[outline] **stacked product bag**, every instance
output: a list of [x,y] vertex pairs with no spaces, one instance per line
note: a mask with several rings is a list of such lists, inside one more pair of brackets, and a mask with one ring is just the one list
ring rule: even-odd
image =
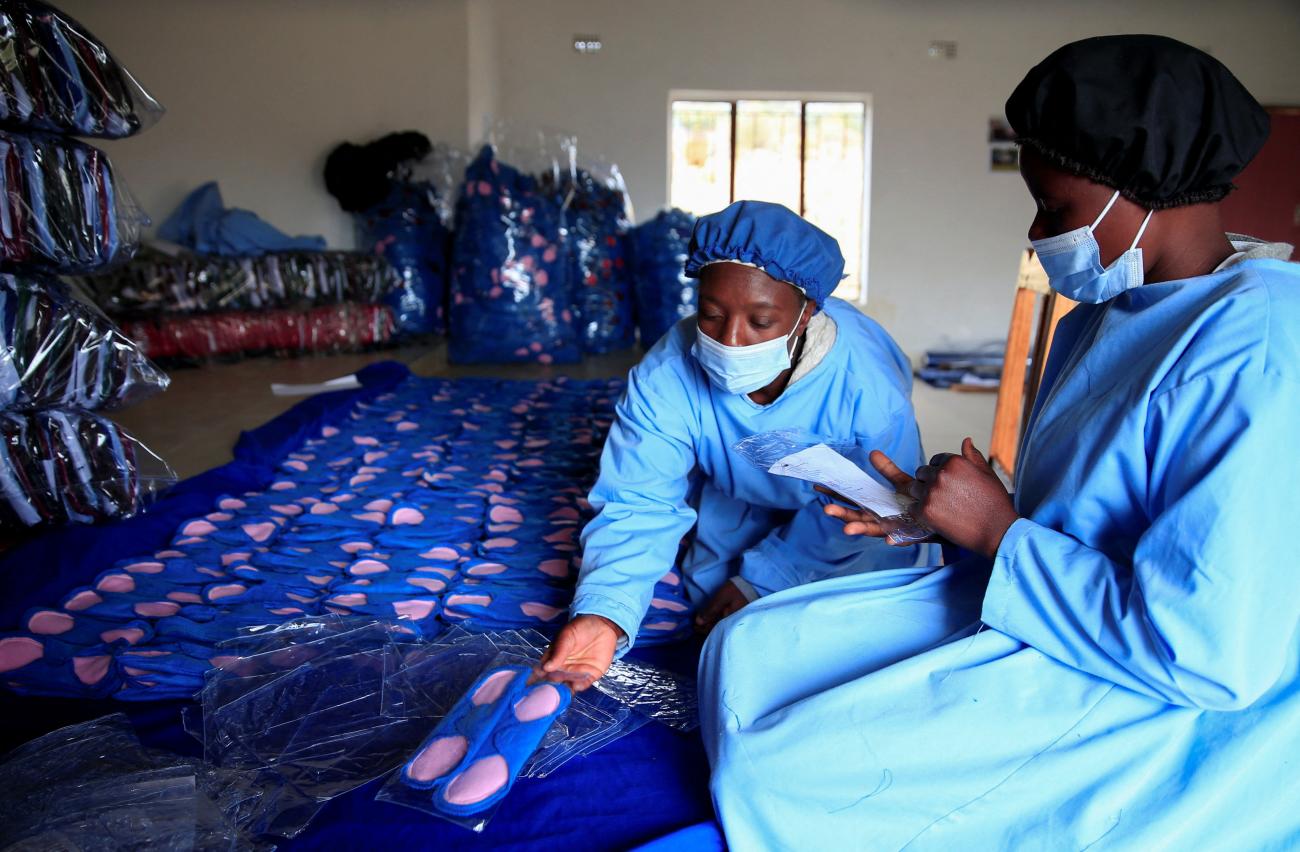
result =
[[212,359],[235,359],[256,353],[292,357],[309,354],[333,354],[365,351],[391,343],[398,334],[391,309],[387,305],[346,303],[316,307],[249,311],[226,311],[210,314],[122,320],[122,330],[152,358],[168,362],[201,362]]
[[70,288],[57,279],[37,275],[0,273],[0,410],[70,407],[92,410],[111,410],[125,407],[166,388],[169,379],[151,363],[125,335],[93,305],[76,297]]
[[450,310],[450,359],[455,363],[576,363],[581,357],[563,228],[563,213],[553,194],[540,186],[537,178],[499,160],[493,147],[485,146],[467,169],[457,208]]
[[578,169],[571,179],[566,173],[556,189],[564,212],[565,236],[580,344],[586,354],[601,354],[630,347],[635,341],[632,290],[625,250],[630,221],[626,192],[617,169],[613,168],[606,179],[599,179],[588,169]]
[[285,355],[355,352],[390,343],[397,335],[394,312],[385,302],[400,283],[385,259],[361,252],[323,251],[293,251],[232,258],[184,253],[173,256],[146,249],[135,260],[98,277],[82,279],[106,311],[117,319],[128,336],[154,358],[189,362],[266,353]]
[[0,10],[0,91],[0,125],[31,131],[48,131],[56,134],[111,139],[128,137],[155,123],[164,111],[94,36],[66,15],[47,4],[33,0],[7,0]]
[[641,345],[648,350],[680,320],[697,313],[698,281],[685,276],[685,266],[695,219],[690,213],[675,208],[662,211],[651,220],[636,227],[631,234],[632,273]]
[[130,257],[137,247],[141,228],[148,221],[116,178],[104,152],[77,140],[53,136],[0,130],[0,254],[5,268],[41,269],[52,272],[92,272]]
[[406,336],[446,332],[446,298],[451,234],[449,229],[451,209],[447,200],[452,190],[451,164],[464,156],[442,146],[435,148],[423,134],[408,132],[390,134],[365,145],[341,144],[332,151],[325,166],[326,185],[344,209],[356,216],[360,244],[387,260],[397,273],[398,284],[389,294],[388,303],[394,312],[399,333]]
[[92,273],[131,257],[146,219],[132,201],[103,152],[70,136],[121,138],[154,123],[162,109],[82,26],[48,5],[34,0],[12,0],[0,8],[0,531],[9,536],[20,529],[73,522],[86,523],[128,516],[140,510],[147,497],[174,480],[168,468],[129,435],[96,412],[122,407],[166,388],[168,380],[115,325],[53,276]]

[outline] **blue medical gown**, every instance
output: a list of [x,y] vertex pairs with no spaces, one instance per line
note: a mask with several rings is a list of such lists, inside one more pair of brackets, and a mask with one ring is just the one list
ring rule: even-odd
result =
[[603,452],[600,476],[589,498],[598,515],[583,531],[583,564],[572,612],[604,615],[633,638],[651,600],[654,583],[677,561],[681,539],[696,526],[693,542],[681,561],[688,591],[694,602],[704,601],[732,576],[739,574],[763,595],[823,577],[915,564],[927,558],[931,547],[892,548],[881,542],[843,537],[840,524],[824,515],[822,501],[809,483],[767,474],[730,449],[737,440],[769,429],[802,428],[824,438],[886,452],[906,469],[923,463],[920,440],[910,399],[911,377],[908,360],[879,325],[843,301],[830,299],[824,308],[837,325],[836,341],[820,363],[767,407],[756,404],[746,395],[727,394],[715,388],[690,352],[697,332],[694,317],[679,322],[632,372]]
[[1300,415],[1300,265],[1253,259],[1214,275],[1141,287],[1102,305],[1081,305],[1061,322],[1022,452],[1016,494],[1019,515],[993,560],[971,559],[931,571],[892,571],[815,583],[765,598],[722,622],[708,641],[701,664],[702,712],[716,806],[732,849],[1294,849],[1300,842],[1300,685],[1296,684],[1300,594],[1295,531],[1300,465],[1294,447]]

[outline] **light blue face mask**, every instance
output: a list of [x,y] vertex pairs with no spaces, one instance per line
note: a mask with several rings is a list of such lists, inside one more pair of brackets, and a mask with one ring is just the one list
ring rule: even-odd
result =
[[1107,301],[1128,290],[1142,285],[1144,278],[1142,251],[1137,247],[1154,211],[1149,211],[1129,249],[1107,267],[1102,267],[1099,246],[1093,233],[1121,194],[1116,190],[1093,224],[1042,240],[1030,241],[1049,278],[1049,285],[1060,294],[1075,301],[1096,304]]
[[798,327],[808,302],[806,299],[793,327],[787,335],[748,346],[726,346],[697,329],[697,339],[691,351],[716,387],[728,393],[747,394],[766,386],[791,365],[788,342]]

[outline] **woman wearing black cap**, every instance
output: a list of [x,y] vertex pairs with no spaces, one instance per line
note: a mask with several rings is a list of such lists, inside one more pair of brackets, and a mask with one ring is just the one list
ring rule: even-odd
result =
[[[936,457],[912,479],[877,454],[879,468],[919,501],[918,514],[938,533],[975,554],[946,568],[829,580],[762,600],[721,626],[707,644],[701,670],[706,743],[714,766],[714,799],[732,848],[1284,848],[1300,842],[1300,775],[1291,764],[1300,745],[1300,589],[1291,526],[1300,507],[1291,487],[1300,470],[1290,446],[1300,419],[1300,267],[1284,262],[1291,249],[1222,233],[1216,205],[1267,137],[1267,115],[1225,67],[1201,51],[1160,36],[1117,36],[1067,44],[1033,69],[1007,102],[1008,118],[1022,140],[1022,174],[1038,209],[1029,233],[1055,289],[1083,303],[1061,322],[1025,438],[1013,500],[968,439],[960,455]],[[868,519],[832,507],[849,534],[878,534]],[[782,652],[793,634],[800,653]]]

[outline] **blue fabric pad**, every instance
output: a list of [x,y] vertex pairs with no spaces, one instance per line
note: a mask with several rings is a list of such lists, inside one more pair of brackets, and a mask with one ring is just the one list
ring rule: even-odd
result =
[[567,620],[566,608],[572,592],[546,585],[530,584],[517,585],[470,579],[466,579],[451,587],[442,601],[447,618],[461,621],[472,620],[476,626],[489,626],[494,629],[557,626]]
[[436,809],[455,816],[474,814],[491,808],[508,793],[519,770],[535,750],[554,720],[567,708],[573,696],[566,686],[545,682],[529,685],[530,668],[523,666],[499,666],[484,672],[400,771],[403,784],[431,791],[431,802]]

